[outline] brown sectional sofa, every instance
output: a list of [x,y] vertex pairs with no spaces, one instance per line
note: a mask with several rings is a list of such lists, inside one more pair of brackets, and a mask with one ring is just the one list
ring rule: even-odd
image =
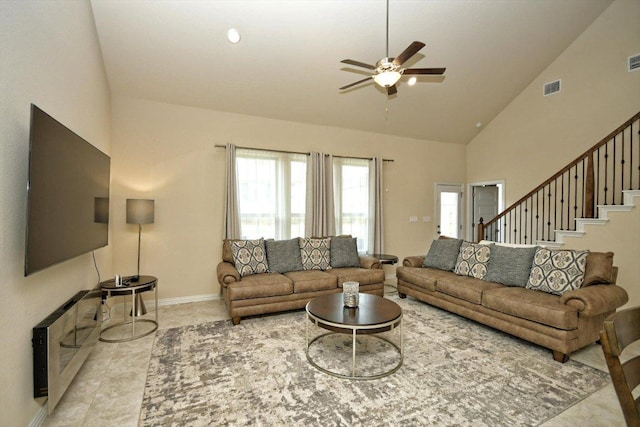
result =
[[[605,318],[628,301],[628,295],[624,289],[616,285],[617,267],[610,267],[608,282],[584,287],[558,295],[522,287],[504,285],[433,268],[422,267],[425,256],[412,256],[404,259],[403,266],[397,268],[398,290],[401,299],[409,295],[419,300],[478,322],[552,350],[554,359],[563,363],[568,361],[571,353],[599,340],[599,334]],[[594,264],[600,261],[602,253],[588,253],[586,274],[597,268]]]
[[342,292],[342,283],[349,281],[358,281],[360,292],[384,296],[384,272],[378,259],[359,255],[360,267],[346,267],[317,270],[290,271],[282,273],[269,272],[243,276],[236,269],[229,239],[223,243],[223,260],[217,265],[217,276],[226,305],[234,325],[238,325],[243,317],[279,312],[303,308],[312,299],[319,296],[333,293]]

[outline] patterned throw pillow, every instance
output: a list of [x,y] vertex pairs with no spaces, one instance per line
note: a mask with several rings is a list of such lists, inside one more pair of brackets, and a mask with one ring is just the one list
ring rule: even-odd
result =
[[475,277],[479,279],[483,279],[487,272],[487,267],[490,257],[492,245],[483,245],[464,242],[461,245],[454,272],[459,275]]
[[330,261],[330,251],[331,239],[329,238],[321,239],[323,238],[299,238],[299,246],[304,270],[309,270],[313,269],[322,270],[326,270],[331,268]]
[[257,240],[240,240],[231,242],[231,247],[235,266],[242,277],[255,274],[268,272],[268,266],[265,249],[264,240],[261,238]]
[[586,266],[588,251],[560,250],[551,250],[543,248],[539,248],[535,254],[529,279],[526,286],[527,289],[532,289],[554,294],[561,295],[568,291],[580,288],[583,282]]

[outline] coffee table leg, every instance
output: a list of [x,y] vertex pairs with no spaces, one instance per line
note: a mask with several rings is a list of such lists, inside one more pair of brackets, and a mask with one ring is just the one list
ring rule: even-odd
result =
[[353,332],[353,340],[352,359],[352,376],[355,377],[355,373],[356,355],[356,330],[354,327]]

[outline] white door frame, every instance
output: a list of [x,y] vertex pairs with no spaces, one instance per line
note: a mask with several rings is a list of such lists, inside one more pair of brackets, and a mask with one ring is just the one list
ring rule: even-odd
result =
[[466,231],[466,238],[470,241],[475,241],[477,236],[472,236],[472,233],[476,230],[471,227],[471,222],[473,221],[472,214],[473,205],[472,194],[473,187],[488,185],[496,185],[498,188],[498,202],[499,200],[498,212],[501,213],[505,208],[505,180],[495,180],[491,181],[476,182],[467,184],[466,211],[466,220],[464,223],[464,228]]
[[438,230],[438,225],[440,221],[439,214],[440,213],[438,195],[438,187],[442,186],[446,186],[455,187],[460,191],[461,196],[459,200],[458,219],[460,226],[462,227],[459,233],[459,238],[463,237],[465,232],[464,213],[464,194],[465,188],[464,184],[460,183],[436,182],[434,184],[434,235],[436,239],[439,237]]

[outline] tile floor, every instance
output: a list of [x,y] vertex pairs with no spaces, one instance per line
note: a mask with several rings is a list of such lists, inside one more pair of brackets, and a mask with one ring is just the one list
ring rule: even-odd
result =
[[[99,342],[61,400],[54,412],[43,421],[42,426],[88,426],[92,427],[107,426],[137,426],[149,361],[155,333],[137,340],[121,343],[109,343]],[[613,388],[610,384],[542,425],[546,427],[557,426],[591,426],[624,427],[624,420]],[[220,320],[229,318],[222,300],[209,301],[165,306],[160,306],[158,310],[159,329],[169,328]],[[602,370],[606,371],[606,365],[600,347],[594,344],[572,355],[573,359]],[[114,309],[112,315],[114,320],[121,319],[123,314]],[[149,310],[146,318],[153,318],[153,310]],[[640,353],[640,345],[631,350],[635,353]],[[394,292],[392,288],[386,292]]]

